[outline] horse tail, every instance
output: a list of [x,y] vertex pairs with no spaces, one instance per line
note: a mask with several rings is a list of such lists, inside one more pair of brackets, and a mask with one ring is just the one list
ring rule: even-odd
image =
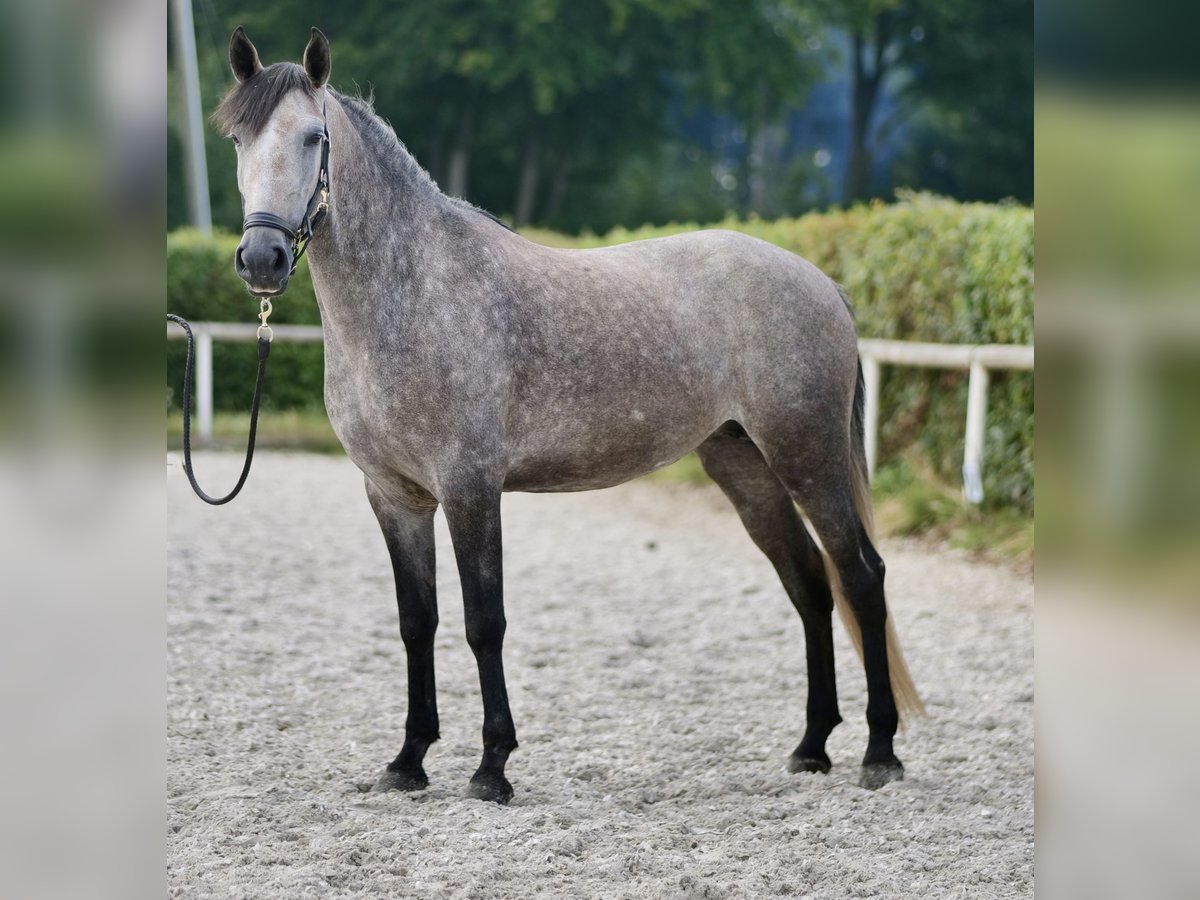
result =
[[[850,473],[853,501],[857,514],[868,537],[875,544],[873,507],[865,448],[864,412],[865,408],[865,381],[860,357],[858,366],[851,421]],[[888,614],[885,619],[885,635],[891,688],[902,726],[906,718],[926,715],[926,711],[908,668],[900,644],[892,616]],[[826,566],[840,618],[861,661],[863,656],[861,628],[846,598],[836,571],[826,556]],[[849,308],[849,300],[839,285],[839,292]]]

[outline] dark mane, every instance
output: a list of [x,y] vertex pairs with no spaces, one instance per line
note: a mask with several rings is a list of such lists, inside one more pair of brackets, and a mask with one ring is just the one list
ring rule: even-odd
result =
[[302,67],[293,63],[275,63],[263,69],[245,81],[237,84],[224,97],[213,114],[212,120],[217,128],[225,134],[238,130],[244,131],[248,137],[253,137],[263,129],[283,97],[295,89],[303,90],[311,96],[316,96],[316,90]]
[[330,93],[339,103],[369,150],[383,166],[405,182],[411,188],[427,188],[434,193],[438,192],[437,185],[411,154],[397,136],[391,126],[375,112],[369,98],[347,96],[330,88]]
[[512,230],[507,224],[492,214],[462,199],[442,194],[434,181],[407,149],[388,123],[375,112],[369,98],[347,96],[331,89],[331,93],[339,102],[364,142],[379,161],[407,184],[410,190],[417,188],[426,190],[454,208],[484,216],[508,230]]

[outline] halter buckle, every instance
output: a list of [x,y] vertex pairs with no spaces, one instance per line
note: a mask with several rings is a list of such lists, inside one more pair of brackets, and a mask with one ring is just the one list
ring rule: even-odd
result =
[[260,310],[259,317],[261,323],[257,330],[256,334],[259,340],[264,339],[264,331],[266,336],[265,339],[270,343],[273,339],[273,333],[267,321],[273,310],[272,304],[269,298],[262,298],[260,302]]

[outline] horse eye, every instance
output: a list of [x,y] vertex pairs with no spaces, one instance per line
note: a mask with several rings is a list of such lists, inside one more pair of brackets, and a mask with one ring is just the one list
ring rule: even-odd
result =
[[306,138],[306,145],[312,146],[321,143],[323,135],[319,133],[315,133]]
[[235,146],[240,146],[240,140],[236,135],[230,134],[229,138]]

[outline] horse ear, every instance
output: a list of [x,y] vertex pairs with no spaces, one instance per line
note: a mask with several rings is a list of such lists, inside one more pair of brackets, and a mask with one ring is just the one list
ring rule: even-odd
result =
[[236,78],[240,82],[244,82],[263,68],[256,49],[247,36],[243,28],[239,26],[234,31],[230,41],[229,50],[229,58],[231,67]]
[[325,84],[329,76],[331,65],[330,48],[328,40],[319,29],[313,27],[311,31],[311,37],[303,55],[303,66],[315,88],[319,88]]

